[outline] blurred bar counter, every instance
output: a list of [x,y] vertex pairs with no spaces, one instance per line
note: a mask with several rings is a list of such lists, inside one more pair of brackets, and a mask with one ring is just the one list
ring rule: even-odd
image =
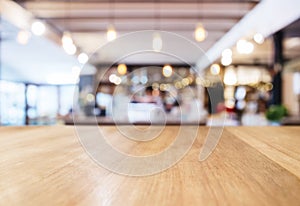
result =
[[146,121],[142,120],[134,121],[132,122],[127,119],[123,120],[117,120],[110,116],[108,117],[82,117],[74,119],[69,117],[64,119],[65,126],[66,125],[97,125],[95,124],[102,125],[128,125],[132,124],[137,125],[160,125],[164,124],[169,125],[206,125],[206,120],[192,121],[182,121],[178,118],[175,118],[171,116],[167,116],[165,121]]

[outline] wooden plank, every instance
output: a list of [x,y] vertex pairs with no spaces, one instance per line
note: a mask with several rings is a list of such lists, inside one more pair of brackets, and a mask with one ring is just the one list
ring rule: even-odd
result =
[[[300,179],[296,175],[300,170],[292,171],[288,170],[277,162],[277,156],[273,159],[267,156],[259,144],[250,144],[244,140],[250,138],[255,139],[260,142],[265,142],[282,151],[290,151],[290,158],[298,162],[300,141],[298,140],[299,128],[282,128],[275,130],[271,128],[226,128],[216,149],[206,161],[198,162],[199,153],[208,131],[208,127],[200,127],[197,138],[188,154],[175,166],[159,174],[145,177],[131,177],[114,174],[100,167],[90,159],[81,146],[74,132],[74,127],[59,126],[51,127],[0,127],[0,205],[299,205],[300,199]],[[173,126],[167,126],[155,140],[148,142],[133,142],[121,136],[115,126],[99,127],[105,134],[106,139],[123,151],[137,155],[155,153],[169,145],[178,132],[179,127]],[[89,132],[91,128],[85,127],[85,131]],[[146,130],[147,126],[137,128]],[[186,130],[191,126],[185,126]],[[130,131],[134,127],[128,127]],[[273,135],[279,133],[279,136]]]
[[269,158],[294,174],[300,178],[300,152],[299,148],[300,142],[300,127],[278,127],[272,128],[258,127],[248,128],[230,128],[230,131],[240,139],[255,148],[260,152],[265,155]]

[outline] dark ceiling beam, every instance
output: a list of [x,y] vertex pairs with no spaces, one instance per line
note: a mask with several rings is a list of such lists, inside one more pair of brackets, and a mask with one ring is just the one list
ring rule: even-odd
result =
[[[96,33],[107,32],[107,29],[100,29],[84,28],[73,28],[66,30],[73,33]],[[147,30],[151,30],[151,28],[146,29],[118,29],[117,27],[117,32],[122,32],[127,33],[136,31]],[[161,28],[160,30],[170,32],[176,32],[185,31],[187,30],[174,29],[165,29]],[[224,30],[223,33],[225,33],[229,30]],[[60,29],[58,29],[61,31],[64,31]],[[191,32],[192,33],[193,33],[192,29]],[[209,32],[211,32],[210,30]]]
[[294,30],[288,29],[290,30],[284,30],[285,34],[285,37],[288,38],[295,37],[299,37],[300,35],[300,29],[292,29]]
[[[135,31],[156,29],[168,31],[188,32],[193,32],[195,28],[195,26],[191,25],[180,26],[172,25],[154,25],[156,24],[150,25],[151,24],[145,25],[137,24],[119,24],[115,22],[115,28],[119,31],[130,32]],[[67,30],[71,32],[73,31],[80,32],[99,32],[106,31],[107,29],[108,23],[98,24],[90,24],[92,25],[83,24],[79,25],[75,23],[69,24],[58,24],[55,22],[48,20],[49,24],[54,25],[57,27],[61,30]],[[229,27],[225,27],[205,26],[206,30],[210,33],[209,34],[216,32],[222,33],[226,32],[231,28]]]
[[233,13],[247,12],[252,9],[256,4],[247,2],[243,3],[239,2],[223,2],[213,3],[209,1],[204,3],[194,2],[189,3],[185,1],[175,2],[177,3],[169,2],[162,2],[164,1],[155,2],[152,0],[149,2],[145,1],[131,2],[115,2],[114,4],[110,2],[99,2],[75,1],[35,1],[25,2],[20,5],[32,11],[45,11],[43,12],[51,11],[72,10],[72,11],[95,10],[109,10],[113,9],[116,11],[120,11],[145,10],[145,12],[156,10],[164,11],[181,10],[189,13],[190,10],[199,11],[203,10],[205,12],[226,12],[237,11]]
[[[261,0],[202,0],[201,4],[202,3],[232,3],[247,4],[251,4],[255,5]],[[163,3],[184,3],[182,4],[191,3],[199,3],[199,0],[161,0],[158,2]],[[116,0],[113,2],[118,3],[152,3],[155,1],[151,0],[142,0],[144,1],[136,0]],[[72,0],[72,3],[82,2],[87,3],[111,3],[111,0]],[[36,0],[13,0],[16,2],[22,4],[20,3],[32,2],[36,2],[38,1]],[[52,0],[52,2],[68,2],[65,0]],[[49,0],[39,0],[38,2],[49,2]]]
[[[240,18],[231,16],[204,16],[200,18],[198,18],[194,16],[183,16],[177,15],[179,16],[172,16],[164,17],[160,17],[160,20],[172,20],[176,19],[181,20],[192,20],[190,21],[196,20],[194,21],[201,20],[221,20],[219,19],[226,20],[234,21],[238,22]],[[112,18],[111,16],[103,17],[95,17],[81,16],[71,17],[73,16],[69,16],[67,17],[57,17],[41,18],[39,19],[45,20],[50,19],[48,20],[57,21],[98,21],[107,20]],[[152,16],[141,17],[133,16],[114,16],[113,19],[117,21],[118,20],[137,20],[135,19],[142,20],[156,19]]]

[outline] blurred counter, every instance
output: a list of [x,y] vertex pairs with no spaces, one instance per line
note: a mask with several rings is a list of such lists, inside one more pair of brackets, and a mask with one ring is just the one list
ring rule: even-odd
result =
[[120,119],[117,120],[110,116],[111,117],[76,117],[75,124],[73,118],[65,118],[64,121],[65,125],[96,125],[94,124],[103,125],[117,125],[115,124],[122,125],[128,125],[132,124],[139,125],[149,125],[151,124],[156,125],[160,125],[164,124],[169,125],[206,125],[206,121],[205,120],[193,121],[188,121],[180,120],[180,118],[174,118],[174,117],[170,115],[171,116],[166,116],[166,118],[164,122],[160,121],[147,121],[139,120],[132,122],[127,119],[119,120]]

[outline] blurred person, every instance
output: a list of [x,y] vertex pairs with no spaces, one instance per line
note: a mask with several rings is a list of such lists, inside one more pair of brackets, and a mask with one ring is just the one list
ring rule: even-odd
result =
[[128,94],[125,88],[120,86],[116,88],[112,98],[112,113],[114,120],[121,121],[127,121],[128,117],[128,103],[130,103],[130,99]]
[[161,99],[159,95],[159,93],[154,94],[152,86],[149,86],[145,88],[144,95],[140,96],[134,96],[133,99],[129,105],[128,103],[128,116],[129,122],[140,122],[161,123],[165,122],[165,115]]
[[107,116],[111,115],[112,99],[112,95],[101,92],[98,92],[96,96],[96,104],[100,110],[100,116]]
[[153,95],[153,90],[152,86],[147,86],[145,89],[145,95],[138,97],[139,96],[134,96],[134,102],[139,103],[151,103],[155,104],[159,106],[162,106],[162,101],[159,95]]
[[186,89],[183,90],[181,96],[181,107],[180,105],[181,111],[181,116],[183,121],[188,122],[192,122],[205,120],[207,116],[207,112],[204,107],[203,103],[197,98],[191,90],[186,88]]
[[268,125],[268,121],[267,121],[263,112],[259,112],[258,103],[255,101],[249,101],[246,106],[245,112],[242,117],[241,120],[242,125],[253,126],[264,126]]

